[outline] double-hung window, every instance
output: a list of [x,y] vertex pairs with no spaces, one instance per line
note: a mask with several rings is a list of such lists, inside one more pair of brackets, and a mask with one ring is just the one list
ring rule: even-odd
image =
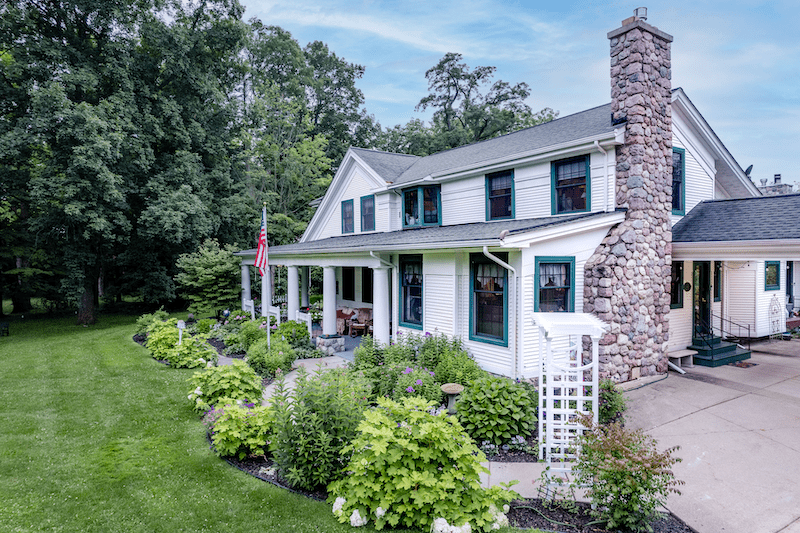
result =
[[400,325],[417,329],[422,329],[423,307],[423,288],[422,265],[422,256],[415,255],[413,256],[401,256],[399,261],[400,269],[401,298],[400,321]]
[[672,161],[672,213],[675,215],[685,215],[685,150],[680,148],[673,148]]
[[486,175],[486,195],[487,199],[486,220],[492,220],[514,218],[514,178],[513,169]]
[[403,227],[414,227],[440,225],[441,221],[440,196],[440,188],[437,184],[433,186],[422,186],[408,189],[403,192]]
[[670,307],[674,309],[683,307],[683,289],[684,263],[681,261],[673,261],[671,266]]
[[575,257],[536,257],[536,263],[535,292],[536,296],[535,311],[540,312],[574,312]]
[[[508,276],[507,270],[482,254],[471,254],[470,259],[470,339],[506,346],[508,345],[508,308],[507,304],[508,296],[507,286]],[[501,260],[507,262],[508,253],[496,254]]]
[[346,200],[341,202],[342,224],[342,233],[354,233],[354,204],[352,199],[349,200]]
[[552,194],[551,201],[552,215],[567,213],[590,211],[590,176],[589,155],[553,162],[551,168],[551,186]]
[[368,195],[370,196],[361,197],[360,203],[361,213],[361,231],[363,232],[375,230],[375,199],[374,195]]

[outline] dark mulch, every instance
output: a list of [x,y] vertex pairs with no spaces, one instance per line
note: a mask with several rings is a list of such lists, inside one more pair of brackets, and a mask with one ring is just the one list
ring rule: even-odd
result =
[[533,453],[529,453],[517,450],[503,449],[503,447],[499,447],[496,454],[491,455],[487,454],[487,460],[494,462],[538,462],[538,441],[537,439],[538,431],[535,431],[526,441]]
[[133,336],[133,340],[137,343],[143,346],[144,346],[147,338],[146,334],[142,333],[143,334],[137,334]]
[[241,352],[226,354],[225,351],[226,345],[222,339],[214,338],[209,338],[206,342],[210,345],[217,351],[218,355],[225,355],[225,356],[237,359],[242,359],[246,356],[246,352]]
[[[579,502],[574,505],[577,512],[573,512],[561,505],[552,504],[546,505],[540,499],[526,499],[511,502],[508,517],[511,525],[521,528],[537,528],[546,531],[551,531],[567,533],[610,533],[617,530],[604,529],[603,524],[598,524],[596,519],[589,514],[590,507],[589,503]],[[658,520],[652,523],[654,533],[697,533],[695,530],[670,513],[666,513]]]

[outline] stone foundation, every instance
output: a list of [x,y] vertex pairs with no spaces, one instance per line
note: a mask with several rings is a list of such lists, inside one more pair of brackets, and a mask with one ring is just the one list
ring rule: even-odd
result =
[[345,341],[344,337],[338,336],[331,336],[321,335],[316,338],[316,347],[320,350],[327,356],[335,355],[336,353],[345,351]]
[[622,382],[667,371],[669,330],[667,315],[670,309],[672,177],[670,36],[637,19],[608,34],[611,46],[612,121],[625,129],[625,144],[616,148],[616,206],[628,208],[625,221],[613,228],[585,265],[584,290],[584,310],[611,324],[611,331],[600,340],[600,377]]

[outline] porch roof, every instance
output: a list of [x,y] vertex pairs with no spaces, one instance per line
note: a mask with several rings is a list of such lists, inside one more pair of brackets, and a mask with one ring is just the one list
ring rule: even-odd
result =
[[695,207],[672,228],[673,243],[693,243],[747,241],[783,241],[800,239],[800,194],[703,201]]
[[[318,240],[279,246],[270,246],[269,251],[270,256],[296,255],[343,252],[361,248],[376,250],[432,249],[489,245],[496,246],[502,244],[500,235],[507,231],[505,237],[567,224],[615,215],[615,212],[595,212],[517,220],[507,220],[400,230],[396,231],[332,237]],[[240,256],[255,256],[256,250],[252,249],[235,253]]]

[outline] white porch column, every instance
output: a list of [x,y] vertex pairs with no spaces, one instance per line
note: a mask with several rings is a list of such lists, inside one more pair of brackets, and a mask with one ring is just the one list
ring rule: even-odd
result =
[[299,309],[299,269],[295,266],[288,266],[287,287],[287,320],[297,320],[297,315],[296,314]]
[[389,282],[389,267],[380,266],[373,268],[373,333],[375,341],[384,345],[388,345],[390,341],[390,329],[389,325],[390,319]]
[[336,294],[336,268],[332,266],[327,266],[323,268],[323,335],[337,335],[336,324],[336,311],[337,307]]
[[309,307],[309,267],[301,267],[300,270],[300,279],[301,299],[300,306],[304,308]]
[[248,265],[241,265],[241,276],[242,298],[242,309],[245,309],[245,300],[252,300],[251,293],[251,286],[250,269]]

